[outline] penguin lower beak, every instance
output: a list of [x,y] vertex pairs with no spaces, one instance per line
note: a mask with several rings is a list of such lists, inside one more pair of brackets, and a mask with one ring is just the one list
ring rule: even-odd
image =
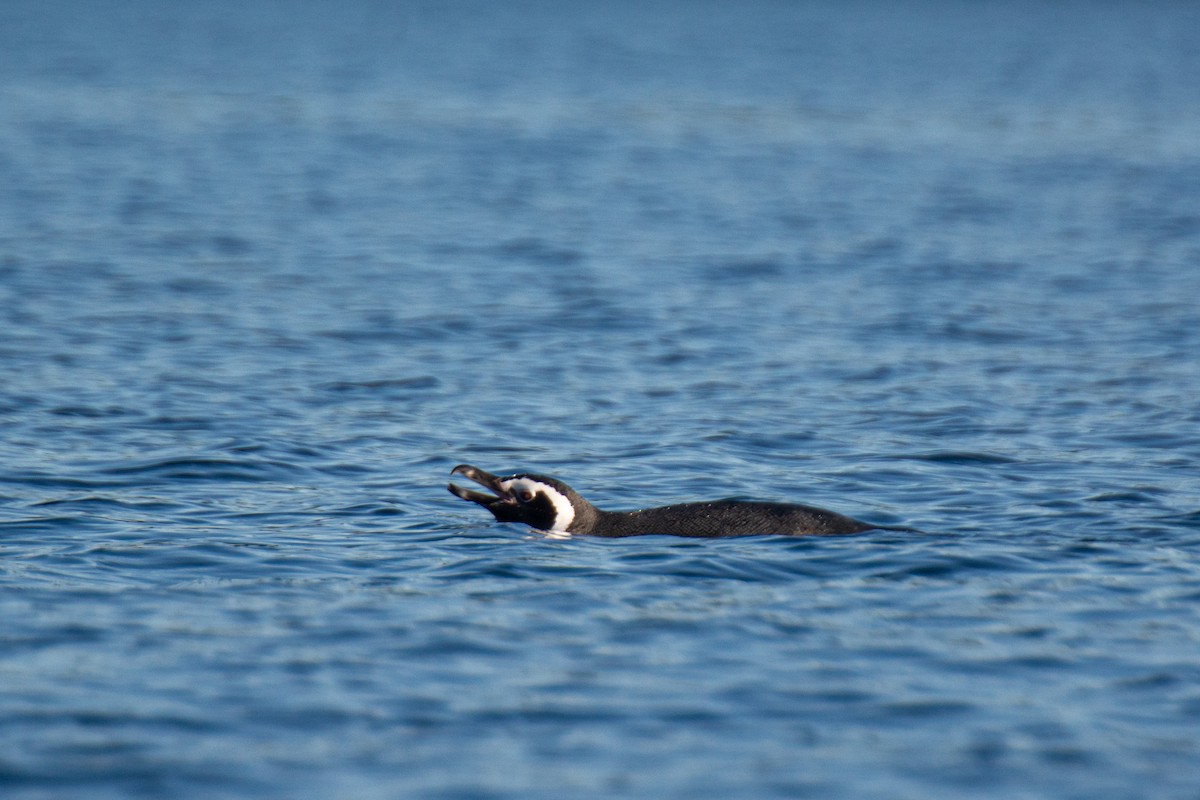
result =
[[471,465],[462,464],[452,468],[451,475],[458,474],[492,491],[496,495],[490,495],[461,487],[452,483],[448,485],[448,490],[457,497],[488,507],[495,503],[509,499],[509,495],[500,485],[501,478]]

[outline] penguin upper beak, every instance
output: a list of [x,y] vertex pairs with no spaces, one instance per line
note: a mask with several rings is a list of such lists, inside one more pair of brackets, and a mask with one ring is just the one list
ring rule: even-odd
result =
[[448,485],[448,490],[461,499],[468,500],[489,508],[493,504],[511,499],[509,494],[500,486],[501,478],[471,465],[462,464],[452,468],[451,475],[458,474],[492,491],[496,495],[491,495],[458,486],[452,483]]

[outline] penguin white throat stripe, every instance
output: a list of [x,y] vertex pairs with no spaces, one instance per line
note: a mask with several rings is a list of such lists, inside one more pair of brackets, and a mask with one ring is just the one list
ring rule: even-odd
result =
[[497,521],[521,523],[541,531],[563,534],[574,533],[570,529],[578,523],[580,511],[591,509],[590,505],[564,484],[552,478],[537,475],[517,474],[502,478],[470,465],[459,465],[451,473],[462,475],[489,490],[492,494],[465,488],[452,484],[448,488],[456,496],[481,505],[493,514]]
[[536,502],[540,495],[548,499],[554,510],[554,519],[550,526],[544,530],[556,532],[567,532],[575,517],[575,511],[569,498],[553,486],[531,477],[521,477],[499,481],[499,487],[512,496],[519,502],[527,504]]
[[501,478],[476,467],[464,464],[455,467],[451,474],[461,475],[489,490],[491,494],[450,484],[449,491],[459,498],[481,505],[493,514],[497,521],[520,523],[550,534],[616,537],[656,534],[709,538],[760,535],[837,535],[859,533],[874,529],[914,531],[867,523],[824,509],[798,504],[733,500],[688,503],[631,511],[607,511],[595,507],[563,482],[547,476],[523,473]]

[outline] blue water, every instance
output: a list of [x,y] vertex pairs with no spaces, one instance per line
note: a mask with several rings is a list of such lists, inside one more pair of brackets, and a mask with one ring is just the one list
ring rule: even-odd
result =
[[[1200,152],[1200,7],[1189,3],[485,3],[7,2],[0,6],[0,794],[5,798],[498,798],[1196,798],[1200,779]],[[832,539],[546,540],[451,497],[444,485],[456,463],[555,474],[610,509],[733,496],[812,503],[875,522],[921,529]]]

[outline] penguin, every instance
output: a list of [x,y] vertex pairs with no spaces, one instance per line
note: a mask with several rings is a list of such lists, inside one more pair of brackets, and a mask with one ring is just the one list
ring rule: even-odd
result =
[[575,534],[603,537],[622,537],[657,534],[699,538],[718,538],[757,535],[843,535],[883,528],[833,512],[805,505],[733,500],[688,503],[631,511],[605,511],[594,506],[563,482],[547,476],[525,473],[499,477],[474,466],[463,464],[454,467],[450,475],[461,475],[495,494],[487,494],[450,483],[447,488],[455,496],[481,505],[493,514],[497,521],[525,524],[551,537],[567,538]]

